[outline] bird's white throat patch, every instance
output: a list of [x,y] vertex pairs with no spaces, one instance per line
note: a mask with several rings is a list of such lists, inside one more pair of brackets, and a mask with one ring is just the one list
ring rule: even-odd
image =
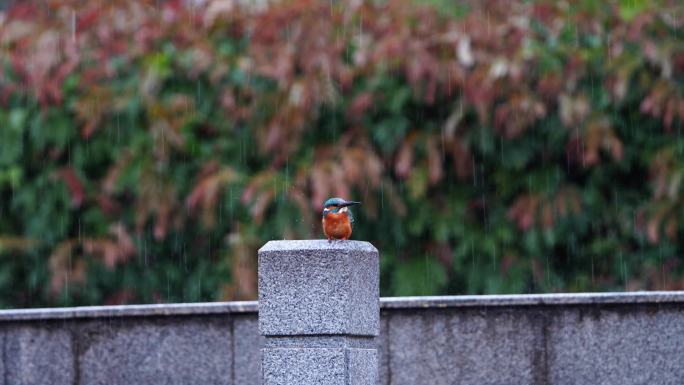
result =
[[344,207],[340,209],[340,212],[347,212],[348,210],[348,208],[346,207]]

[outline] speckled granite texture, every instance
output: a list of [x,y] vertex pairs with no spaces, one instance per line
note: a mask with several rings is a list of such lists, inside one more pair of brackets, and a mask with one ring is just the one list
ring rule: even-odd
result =
[[263,385],[347,385],[347,370],[345,348],[301,348],[297,349],[287,348],[267,348],[262,350],[263,358]]
[[37,385],[70,384],[74,382],[76,374],[72,363],[74,351],[71,336],[68,330],[53,327],[47,328],[30,325],[13,325],[4,330],[3,347],[4,374],[0,382],[9,385]]
[[378,251],[368,242],[311,240],[307,241],[270,241],[259,250],[259,327],[262,335],[318,335],[322,334],[377,335],[379,319],[379,264]]
[[387,328],[381,331],[381,337],[387,335],[387,346],[380,352],[387,357],[387,370],[382,372],[382,384],[403,385],[428,384],[432,385],[473,384],[626,384],[663,384],[674,385],[684,383],[684,306],[678,303],[622,304],[507,306],[394,309],[382,313],[387,320]]
[[136,322],[131,320],[115,322],[105,325],[94,321],[90,321],[80,326],[86,338],[80,339],[78,364],[79,384],[155,384],[174,385],[191,384],[224,385],[232,384],[230,363],[232,359],[231,341],[232,337],[230,324],[219,319],[207,320],[201,322],[193,321],[160,326],[160,322]]
[[259,250],[259,326],[261,334],[265,336],[262,352],[262,372],[264,385],[378,385],[377,336],[379,332],[379,257],[377,250],[367,242],[347,241],[271,241]]
[[265,348],[263,352],[263,369],[264,385],[378,385],[377,362],[377,349],[322,348]]
[[261,385],[261,355],[260,348],[263,344],[263,337],[259,335],[258,328],[258,321],[255,313],[249,314],[239,315],[233,318],[233,360],[232,364],[233,372],[233,384],[248,385]]
[[264,385],[378,385],[377,351],[373,349],[323,348],[304,348],[300,349],[284,348],[268,348],[263,350],[263,365]]

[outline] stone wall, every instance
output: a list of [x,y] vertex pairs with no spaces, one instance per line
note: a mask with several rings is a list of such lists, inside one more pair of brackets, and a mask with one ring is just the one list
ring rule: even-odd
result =
[[[503,384],[684,384],[684,292],[590,294],[405,298],[390,298],[381,300],[380,373],[382,385]],[[259,384],[259,338],[257,327],[257,305],[253,302],[124,306],[60,309],[0,310],[0,385],[27,384]]]

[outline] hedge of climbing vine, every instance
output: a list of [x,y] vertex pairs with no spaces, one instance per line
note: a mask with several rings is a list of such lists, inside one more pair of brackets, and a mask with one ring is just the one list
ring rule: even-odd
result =
[[316,0],[276,0],[267,4],[229,0],[199,1],[48,0],[20,2],[0,13],[0,307],[250,299],[255,297],[256,250],[269,239],[320,238],[320,204],[331,195],[362,201],[353,238],[371,241],[382,251],[382,295],[684,289],[684,7],[679,0],[540,1],[510,0],[451,1],[365,0],[331,2]]

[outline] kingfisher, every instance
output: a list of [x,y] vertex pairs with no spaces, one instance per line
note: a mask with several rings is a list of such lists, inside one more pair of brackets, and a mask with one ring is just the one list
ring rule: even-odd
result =
[[322,225],[324,233],[330,243],[334,239],[346,240],[351,236],[354,219],[349,206],[360,204],[362,202],[352,201],[347,201],[341,198],[336,197],[326,200],[323,206],[322,219]]

